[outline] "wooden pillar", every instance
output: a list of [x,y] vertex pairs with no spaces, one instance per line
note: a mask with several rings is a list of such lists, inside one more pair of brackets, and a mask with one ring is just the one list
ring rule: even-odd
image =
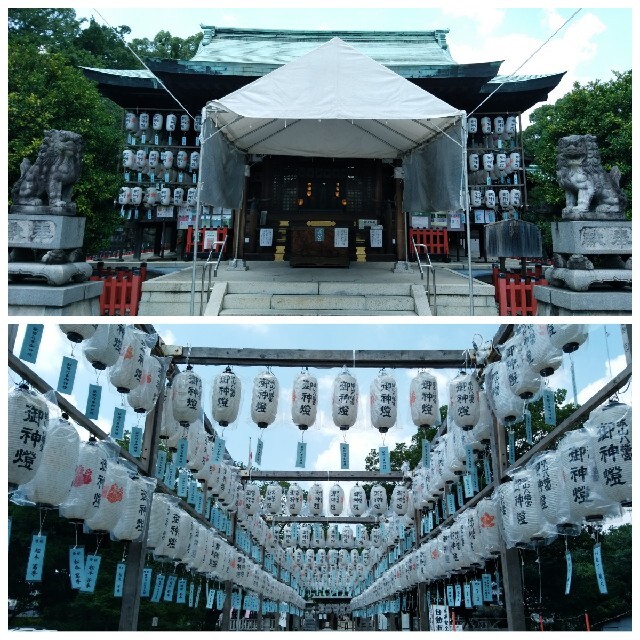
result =
[[244,242],[246,230],[245,229],[245,222],[246,220],[245,211],[247,204],[247,193],[249,181],[249,178],[246,174],[244,180],[242,205],[236,212],[234,228],[234,246],[231,255],[240,259],[244,259]]
[[17,324],[9,324],[8,327],[8,348],[9,352],[13,352],[15,345],[15,341],[17,336],[18,326]]
[[[405,262],[407,257],[406,250],[405,215],[403,209],[403,179],[399,177],[395,177],[395,203],[396,225],[396,254],[398,262]],[[398,169],[402,169],[401,161],[397,161],[394,167],[394,171]]]
[[233,583],[230,581],[225,581],[225,598],[222,612],[221,629],[223,631],[229,631],[231,626],[231,612],[230,614],[231,606],[231,598]]
[[134,237],[133,260],[140,260],[142,251],[143,226],[140,221],[134,221]]

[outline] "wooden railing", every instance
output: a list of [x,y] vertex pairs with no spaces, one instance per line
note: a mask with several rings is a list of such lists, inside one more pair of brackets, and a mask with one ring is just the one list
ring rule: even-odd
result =
[[137,316],[141,295],[141,287],[147,276],[147,264],[142,262],[140,268],[131,269],[115,268],[105,268],[102,263],[97,263],[96,274],[91,276],[89,280],[98,281],[103,281],[104,285],[100,300],[100,315],[111,316]]

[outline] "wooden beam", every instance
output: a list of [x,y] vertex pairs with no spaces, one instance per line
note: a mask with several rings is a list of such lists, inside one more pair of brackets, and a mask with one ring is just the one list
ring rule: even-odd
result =
[[[344,366],[353,367],[355,359],[355,368],[458,368],[464,364],[464,349],[450,350],[317,350],[293,349],[253,349],[198,347],[192,347],[188,359],[189,363],[194,365],[283,366],[307,366],[315,368],[330,368]],[[187,360],[187,350],[181,346],[163,345],[164,355],[173,356],[174,364],[185,364]]]
[[377,524],[382,518],[371,517],[333,516],[273,516],[265,515],[264,518],[267,523],[273,523],[277,524],[294,522],[299,523],[309,523],[326,524],[330,523],[355,524]]
[[240,473],[241,480],[274,481],[288,481],[292,480],[307,481],[322,481],[335,482],[340,480],[345,481],[360,481],[365,482],[374,481],[385,482],[402,481],[404,477],[402,472],[393,471],[387,474],[382,474],[377,471],[319,471],[297,470],[273,471],[247,470],[241,470]]

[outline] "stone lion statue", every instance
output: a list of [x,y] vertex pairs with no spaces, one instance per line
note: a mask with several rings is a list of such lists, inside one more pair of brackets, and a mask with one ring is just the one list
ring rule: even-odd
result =
[[37,206],[48,205],[52,207],[66,207],[71,205],[71,195],[73,186],[80,177],[82,166],[82,157],[83,141],[80,135],[73,132],[61,130],[47,130],[36,160],[33,166],[26,157],[20,165],[21,175],[12,190],[13,203],[19,205],[33,205]]
[[596,137],[592,135],[573,135],[559,139],[557,147],[557,178],[560,185],[565,191],[566,206],[563,210],[563,218],[573,220],[599,220],[624,219],[624,210],[626,203],[626,198],[619,185],[621,173],[616,165],[608,173],[603,169]]

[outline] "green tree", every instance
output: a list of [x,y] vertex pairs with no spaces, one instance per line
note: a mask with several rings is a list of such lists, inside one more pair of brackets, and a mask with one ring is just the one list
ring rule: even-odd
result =
[[157,33],[153,40],[149,40],[149,38],[134,38],[131,43],[132,48],[142,57],[152,57],[172,59],[191,59],[195,54],[204,34],[199,33],[184,39],[176,36],[172,36],[169,31],[164,30]]

